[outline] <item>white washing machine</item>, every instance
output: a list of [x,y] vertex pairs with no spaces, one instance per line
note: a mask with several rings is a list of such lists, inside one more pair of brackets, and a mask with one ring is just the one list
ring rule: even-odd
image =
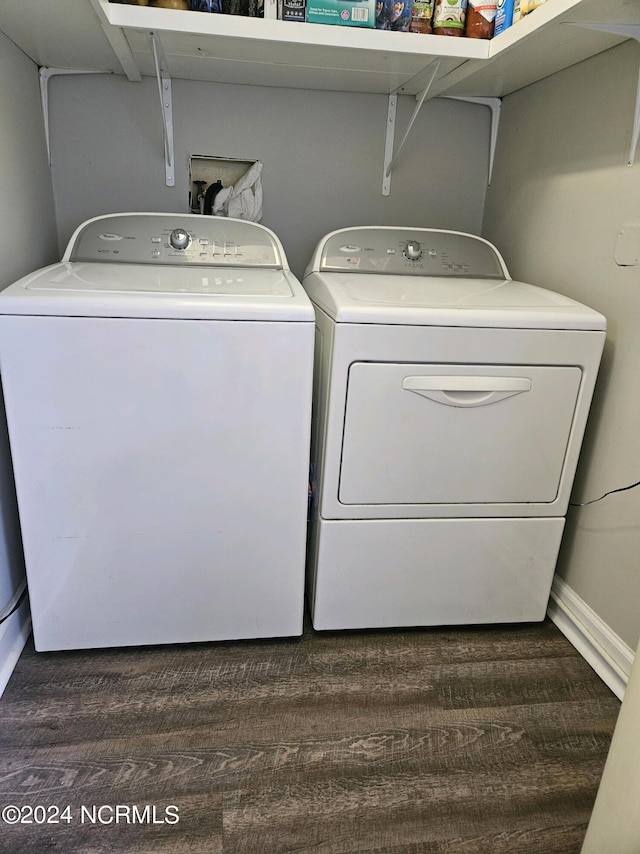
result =
[[606,321],[602,315],[563,296],[510,279],[502,257],[489,242],[474,236],[441,230],[367,227],[332,232],[319,243],[302,282],[316,309],[316,365],[312,451],[315,493],[310,530],[308,588],[314,628],[337,629],[539,621],[545,616],[571,488],[605,338]]
[[176,214],[125,214],[91,219],[75,232],[61,262],[24,278],[0,294],[0,364],[15,473],[36,649],[53,650],[298,635],[302,632],[314,327],[313,309],[300,284],[289,271],[281,244],[271,231],[252,222]]

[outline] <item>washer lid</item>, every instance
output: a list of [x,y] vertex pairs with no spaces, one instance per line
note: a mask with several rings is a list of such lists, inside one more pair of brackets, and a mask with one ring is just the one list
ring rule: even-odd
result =
[[23,278],[0,293],[0,314],[21,315],[197,319],[257,320],[282,321],[313,321],[313,308],[301,285],[288,270],[264,268],[214,267],[194,266],[188,267],[72,262],[64,261]]
[[577,329],[606,330],[606,319],[599,313],[567,297],[539,287],[506,279],[439,277],[351,273],[311,272],[304,280],[304,286],[312,301],[338,322],[359,323],[549,329]]

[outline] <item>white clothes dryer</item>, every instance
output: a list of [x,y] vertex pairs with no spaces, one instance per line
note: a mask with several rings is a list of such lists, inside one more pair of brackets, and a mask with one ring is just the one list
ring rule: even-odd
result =
[[570,493],[605,338],[605,317],[559,294],[510,279],[502,257],[491,243],[472,235],[428,229],[362,227],[332,232],[319,243],[302,282],[316,309],[316,365],[312,451],[314,477],[308,565],[308,592],[314,628],[337,629],[538,621],[545,616]]
[[0,363],[15,473],[36,649],[53,650],[298,635],[302,633],[314,326],[312,307],[299,282],[290,273],[281,243],[270,230],[251,222],[199,216],[145,213],[98,217],[76,230],[61,262],[21,279],[0,294]]

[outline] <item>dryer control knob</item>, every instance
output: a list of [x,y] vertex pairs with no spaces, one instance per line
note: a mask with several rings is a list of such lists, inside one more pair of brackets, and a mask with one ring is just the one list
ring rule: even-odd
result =
[[183,250],[187,248],[190,243],[190,237],[187,231],[182,228],[176,228],[171,232],[169,240],[171,245],[174,249]]
[[407,259],[411,261],[415,261],[419,260],[422,256],[422,249],[419,241],[411,240],[406,243],[403,250],[403,254]]

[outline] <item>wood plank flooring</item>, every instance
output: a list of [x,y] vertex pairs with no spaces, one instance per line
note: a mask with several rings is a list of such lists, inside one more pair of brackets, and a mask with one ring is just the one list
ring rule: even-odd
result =
[[85,852],[244,854],[554,854],[579,854],[620,704],[556,628],[547,622],[533,625],[320,634],[307,627],[302,638],[277,640],[42,654],[27,646],[0,702],[0,808],[16,806],[28,824],[0,823],[0,852]]

